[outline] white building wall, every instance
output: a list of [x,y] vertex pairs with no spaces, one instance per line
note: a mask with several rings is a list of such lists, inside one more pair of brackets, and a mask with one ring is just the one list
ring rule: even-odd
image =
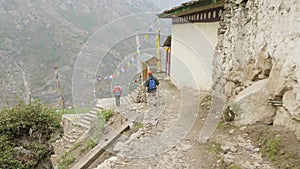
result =
[[175,79],[177,84],[181,87],[185,86],[190,87],[201,90],[210,90],[212,83],[212,63],[214,51],[217,41],[217,29],[219,25],[218,23],[190,23],[186,24],[178,24],[172,25],[172,39],[171,62],[171,76]]

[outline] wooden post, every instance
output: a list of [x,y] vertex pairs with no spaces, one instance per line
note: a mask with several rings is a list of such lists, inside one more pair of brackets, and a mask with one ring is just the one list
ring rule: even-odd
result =
[[62,114],[64,114],[65,104],[64,96],[63,95],[63,91],[59,81],[58,71],[58,67],[54,67],[55,72],[55,76],[57,83],[57,88],[58,88],[61,99],[60,105],[62,105]]
[[168,75],[170,76],[171,60],[171,46],[168,51]]
[[156,38],[156,51],[157,49],[156,53],[157,57],[159,60],[157,64],[157,68],[161,71],[162,70],[161,65],[161,60],[160,45],[160,28],[158,31],[158,36]]

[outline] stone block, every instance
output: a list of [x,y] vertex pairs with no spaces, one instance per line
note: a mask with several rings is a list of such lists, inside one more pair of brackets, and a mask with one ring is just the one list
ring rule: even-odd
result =
[[282,126],[288,129],[293,132],[299,141],[300,141],[300,122],[295,120],[291,119],[291,115],[290,114],[287,110],[283,108],[278,108],[276,112],[276,117],[275,115],[273,125],[276,126]]
[[271,123],[272,119],[275,114],[275,108],[272,106],[268,104],[269,94],[267,90],[265,90],[265,88],[268,82],[268,79],[266,79],[254,83],[254,84],[244,90],[238,95],[235,98],[229,106],[234,113],[235,115],[235,119],[234,119],[236,124],[241,125],[253,124],[257,122]]

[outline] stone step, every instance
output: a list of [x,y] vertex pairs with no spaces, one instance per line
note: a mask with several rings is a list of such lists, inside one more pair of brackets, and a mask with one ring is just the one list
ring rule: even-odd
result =
[[79,137],[78,136],[74,137],[69,138],[71,137],[69,136],[64,136],[63,138],[66,143],[72,143],[76,142],[76,139],[77,141]]
[[80,122],[79,125],[84,128],[86,129],[90,129],[91,127],[91,126]]
[[91,109],[97,111],[101,111],[105,108],[100,107],[96,105]]
[[79,139],[77,138],[75,139],[71,139],[70,138],[69,143],[74,143]]
[[[95,120],[95,117],[86,115],[83,117],[83,120],[87,120],[87,121],[91,122]],[[97,117],[96,116],[96,118],[97,118]]]
[[85,119],[81,119],[80,123],[88,125],[92,124],[91,123],[91,121]]
[[65,140],[76,139],[78,138],[78,135],[73,134],[75,135],[67,134],[63,136],[65,137],[64,138]]
[[70,133],[83,133],[84,131],[80,128],[76,127],[72,129]]
[[91,109],[89,113],[92,114],[97,115],[99,111],[92,110]]
[[69,142],[69,138],[65,135],[63,137],[63,141],[65,142]]
[[92,107],[94,108],[91,108],[90,113],[92,111],[98,113],[96,112],[100,112],[104,110],[101,108],[101,109],[96,107]]
[[70,131],[70,132],[65,134],[64,137],[67,139],[76,139],[80,137],[84,132],[83,130],[78,131],[80,130],[72,131],[74,130]]
[[74,145],[70,144],[67,144],[65,147],[68,149],[72,147]]
[[94,119],[98,118],[98,115],[96,114],[95,114],[90,113],[86,114],[86,116],[91,118]]

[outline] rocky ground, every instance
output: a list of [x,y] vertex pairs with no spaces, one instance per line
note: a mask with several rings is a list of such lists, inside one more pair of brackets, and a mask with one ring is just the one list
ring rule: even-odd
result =
[[[210,105],[210,95],[206,92],[202,92],[198,95],[191,90],[187,89],[183,91],[179,91],[167,81],[163,81],[160,90],[160,103],[156,106],[151,106],[143,104],[136,104],[131,106],[132,111],[136,110],[135,118],[135,122],[132,126],[133,133],[124,133],[109,151],[111,152],[110,157],[96,167],[97,169],[108,168],[137,169],[144,168],[148,169],[155,168],[180,168],[204,169],[217,168],[221,169],[225,168],[262,169],[300,168],[299,159],[300,146],[297,140],[292,134],[281,129],[280,130],[261,124],[250,126],[241,126],[239,127],[220,121],[216,131],[206,144],[199,144],[199,135],[208,113]],[[182,121],[178,120],[183,118],[182,115],[188,115],[188,112],[191,118],[187,118]],[[200,101],[200,107],[198,102],[197,109],[194,104],[195,101]],[[192,124],[190,129],[186,122]],[[197,110],[196,116],[192,113]],[[195,99],[197,95],[201,100]],[[188,101],[188,105],[183,104]]]
[[[221,119],[216,130],[210,139],[205,143],[199,143],[199,136],[207,117],[211,104],[211,96],[209,92],[204,91],[197,93],[190,89],[186,88],[180,91],[167,80],[161,80],[161,85],[159,90],[158,99],[155,106],[142,103],[138,103],[124,104],[117,108],[113,106],[111,108],[115,109],[115,114],[107,123],[106,128],[110,127],[118,128],[118,119],[125,117],[133,122],[132,123],[129,130],[122,133],[121,137],[96,160],[89,168],[98,169],[118,168],[139,169],[164,168],[219,169],[283,169],[300,169],[300,149],[299,142],[293,134],[281,128],[275,128],[270,125],[260,124],[249,126],[235,126]],[[79,160],[83,154],[79,153],[75,153],[74,157]]]

